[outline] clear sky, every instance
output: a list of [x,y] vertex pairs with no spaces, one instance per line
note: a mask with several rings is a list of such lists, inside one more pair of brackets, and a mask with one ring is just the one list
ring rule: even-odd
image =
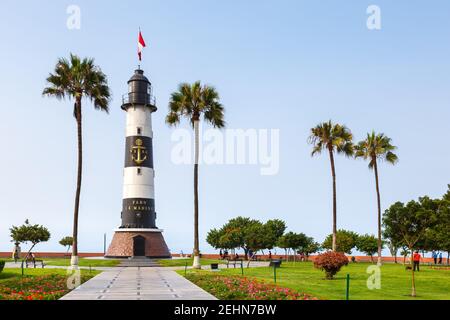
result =
[[[0,125],[0,251],[11,250],[9,227],[23,223],[26,218],[50,228],[52,239],[35,250],[61,250],[58,240],[71,233],[74,195],[76,183],[76,128],[71,103],[41,97],[46,77],[54,67],[58,57],[67,57],[70,52],[92,57],[107,75],[113,94],[109,115],[96,111],[88,104],[84,104],[84,170],[80,217],[79,251],[103,251],[103,233],[111,239],[113,229],[119,225],[122,199],[122,177],[124,153],[125,113],[120,109],[121,97],[127,90],[126,83],[136,66],[137,29],[140,25],[147,43],[142,67],[153,84],[159,108],[153,119],[158,226],[165,229],[165,238],[172,252],[190,252],[193,240],[193,166],[173,164],[171,160],[171,130],[164,122],[169,96],[179,82],[200,80],[216,86],[225,106],[228,129],[280,129],[280,172],[273,176],[261,176],[258,166],[244,165],[200,166],[200,212],[201,250],[212,251],[204,240],[207,231],[239,215],[262,219],[280,218],[287,222],[289,230],[306,233],[320,241],[331,231],[331,181],[329,161],[326,155],[311,159],[307,137],[312,126],[329,119],[348,125],[357,140],[373,129],[389,136],[398,147],[398,166],[380,165],[380,178],[383,209],[396,201],[408,201],[426,194],[437,198],[445,193],[450,177],[449,107],[450,97],[450,5],[448,1],[375,0],[305,1],[116,1],[2,1],[0,5],[0,86],[1,90]],[[362,233],[376,233],[376,200],[373,174],[364,162],[338,157],[336,162],[338,190],[338,227]],[[81,10],[81,29],[69,30],[66,26],[67,6],[77,4]],[[366,9],[373,3],[381,8],[381,30],[368,30]]]

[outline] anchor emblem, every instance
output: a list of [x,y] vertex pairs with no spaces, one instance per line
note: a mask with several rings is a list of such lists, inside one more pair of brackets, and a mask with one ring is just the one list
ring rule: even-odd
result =
[[137,165],[141,165],[143,163],[147,160],[147,150],[145,146],[143,146],[143,141],[140,139],[136,139],[135,144],[136,145],[131,148],[130,152],[132,155],[132,159]]

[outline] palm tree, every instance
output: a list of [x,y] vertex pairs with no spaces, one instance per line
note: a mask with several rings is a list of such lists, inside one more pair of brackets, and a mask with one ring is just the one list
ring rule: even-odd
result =
[[357,158],[361,157],[365,160],[369,159],[369,168],[374,170],[376,187],[378,211],[378,264],[381,265],[382,259],[381,255],[382,249],[382,239],[381,216],[381,206],[379,184],[378,165],[377,160],[380,159],[394,165],[398,160],[397,155],[393,153],[397,148],[391,144],[391,139],[383,134],[376,134],[373,130],[372,133],[368,133],[366,139],[358,143],[356,147],[355,157]]
[[332,250],[336,252],[337,217],[336,196],[336,174],[334,156],[335,153],[342,154],[349,157],[353,155],[354,150],[354,146],[352,141],[353,137],[351,131],[345,126],[339,124],[335,124],[330,121],[319,124],[319,125],[311,129],[311,134],[309,138],[309,143],[313,145],[312,156],[319,154],[324,150],[328,151],[331,165],[331,169],[333,185],[333,222],[332,245]]
[[81,60],[77,55],[70,54],[70,59],[60,58],[55,67],[54,73],[50,73],[47,79],[48,86],[43,91],[44,96],[54,97],[60,100],[67,98],[74,101],[73,114],[77,123],[78,155],[77,185],[75,198],[73,232],[73,239],[71,265],[75,267],[78,266],[78,224],[79,208],[82,174],[82,104],[83,98],[88,98],[93,104],[96,109],[108,112],[108,108],[110,97],[110,90],[107,83],[107,78],[100,68],[94,65],[94,60],[90,58],[85,58]]
[[165,122],[171,126],[175,126],[180,123],[180,118],[184,117],[188,119],[193,127],[195,138],[195,151],[194,174],[194,253],[193,267],[197,269],[201,269],[199,246],[199,237],[198,222],[199,218],[198,197],[198,174],[199,152],[199,125],[202,114],[204,120],[216,128],[222,128],[225,126],[224,115],[224,109],[219,100],[219,95],[215,88],[206,85],[202,86],[199,80],[193,84],[183,83],[179,85],[178,91],[171,94],[171,98],[169,104],[169,111]]

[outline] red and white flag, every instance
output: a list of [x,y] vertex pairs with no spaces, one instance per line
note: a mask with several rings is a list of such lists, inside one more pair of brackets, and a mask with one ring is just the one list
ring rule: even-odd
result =
[[138,42],[138,53],[139,61],[143,60],[142,59],[142,52],[144,47],[146,47],[146,45],[142,35],[141,31],[139,31]]

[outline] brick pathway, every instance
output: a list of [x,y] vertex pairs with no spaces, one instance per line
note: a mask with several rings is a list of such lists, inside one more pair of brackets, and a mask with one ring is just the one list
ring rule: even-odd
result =
[[155,267],[151,268],[129,267],[111,269],[103,272],[61,298],[61,300],[216,300],[216,298],[202,289],[193,284],[172,270],[165,268],[161,268]]

